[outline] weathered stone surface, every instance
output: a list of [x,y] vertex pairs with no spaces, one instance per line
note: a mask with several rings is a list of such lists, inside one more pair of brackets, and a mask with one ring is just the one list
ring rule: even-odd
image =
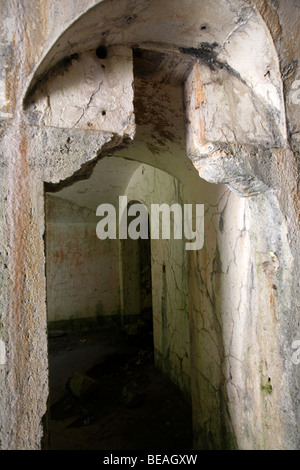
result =
[[[241,79],[234,76],[227,70],[211,70],[207,67],[196,63],[185,83],[185,101],[187,129],[186,134],[187,153],[201,177],[212,183],[224,183],[239,194],[249,196],[265,191],[273,185],[270,176],[272,174],[273,154],[280,145],[284,145],[284,110],[266,107],[263,103]],[[242,111],[247,109],[246,114]],[[262,165],[266,167],[261,169]]]
[[30,102],[27,106],[27,113],[29,124],[59,128],[82,129],[119,134],[124,134],[129,137],[133,137],[134,133],[133,94],[132,55],[131,50],[125,47],[115,47],[105,49],[105,57],[100,59],[94,51],[73,57],[68,63],[53,75],[49,74],[39,86],[34,95],[30,97]]

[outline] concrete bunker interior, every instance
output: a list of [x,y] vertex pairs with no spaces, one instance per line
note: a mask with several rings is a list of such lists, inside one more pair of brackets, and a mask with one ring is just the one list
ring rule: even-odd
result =
[[[251,213],[243,192],[249,192],[249,182],[237,178],[237,187],[232,192],[225,184],[213,184],[199,178],[197,170],[187,155],[187,148],[190,144],[190,134],[186,130],[187,113],[191,107],[186,98],[187,76],[199,75],[188,57],[177,69],[176,56],[140,50],[132,50],[135,131],[134,138],[98,157],[76,176],[70,176],[65,187],[63,181],[45,185],[48,189],[46,197],[47,285],[48,320],[56,329],[65,314],[80,325],[108,323],[125,325],[132,322],[140,312],[139,285],[128,285],[129,271],[125,277],[127,259],[122,240],[97,240],[95,229],[97,223],[96,210],[100,203],[112,203],[117,209],[119,195],[126,195],[128,202],[138,201],[144,204],[150,213],[150,205],[154,203],[205,204],[205,244],[202,250],[191,251],[185,250],[185,240],[151,240],[151,258],[153,338],[155,364],[185,395],[192,405],[194,425],[204,417],[207,402],[215,393],[214,381],[219,381],[223,397],[215,396],[216,403],[222,408],[222,402],[228,393],[235,395],[229,384],[225,385],[222,377],[227,366],[226,348],[240,348],[240,331],[234,332],[233,321],[230,317],[234,307],[240,316],[246,307],[246,288],[243,284],[243,268],[248,272],[251,249],[250,228]],[[195,444],[210,448],[235,446],[234,438],[227,427],[227,411],[223,410],[218,415],[220,433],[218,442],[211,436],[204,442],[201,434],[196,433]],[[101,48],[90,52],[81,61],[87,61],[87,71],[97,60],[102,73],[106,73],[108,61],[125,56],[128,61],[129,51]],[[198,382],[201,369],[214,378],[200,392]],[[276,255],[272,255],[270,249],[266,263],[276,270]],[[199,322],[195,321],[195,311],[203,315],[202,333],[199,335]],[[271,395],[273,384],[272,379],[264,370],[262,381],[270,380]],[[219,316],[224,310],[229,315],[222,326]],[[164,67],[171,62],[173,73],[165,75]],[[201,299],[194,286],[195,282],[203,288]],[[263,213],[267,202],[257,197]],[[87,113],[94,105],[92,92]],[[106,109],[102,117],[109,119],[111,113]],[[258,182],[250,190],[256,195]],[[68,276],[71,276],[72,291],[70,293]],[[229,375],[237,367],[230,364]],[[81,59],[74,58],[75,69]],[[79,121],[84,117],[80,109]],[[204,394],[199,403],[199,392]],[[197,95],[195,109],[199,107]],[[239,294],[235,291],[239,282]],[[135,262],[131,255],[130,263]],[[272,299],[271,314],[274,303]]]
[[[143,370],[147,368],[147,354],[164,376],[158,378],[158,385],[166,377],[182,391],[182,397],[170,389],[168,398],[156,397],[161,403],[161,416],[169,404],[170,410],[161,430],[157,429],[161,418],[157,412],[148,426],[147,442],[151,442],[148,432],[152,429],[152,445],[191,448],[192,440],[190,368],[190,339],[187,297],[187,259],[184,239],[175,240],[170,226],[171,239],[146,240],[116,239],[99,240],[96,235],[97,218],[96,211],[99,204],[109,203],[118,209],[120,195],[127,196],[128,208],[136,202],[143,203],[150,213],[150,204],[169,204],[199,201],[197,190],[191,199],[192,183],[196,189],[201,184],[196,171],[188,160],[185,149],[182,88],[174,85],[165,85],[137,78],[134,83],[135,95],[136,138],[131,144],[103,157],[99,156],[92,172],[87,168],[88,178],[81,174],[77,181],[68,180],[65,188],[62,183],[45,186],[47,307],[50,350],[50,400],[53,394],[52,413],[56,420],[66,418],[64,411],[57,418],[59,406],[55,401],[63,397],[64,385],[69,385],[71,377],[59,371],[59,367],[66,367],[66,361],[61,354],[61,344],[65,345],[65,352],[76,349],[74,342],[70,345],[67,338],[63,337],[63,343],[52,339],[64,332],[80,331],[77,341],[87,341],[91,332],[101,330],[100,337],[105,345],[111,336],[120,339],[120,331],[126,332],[131,342],[136,340],[138,347],[138,360]],[[168,160],[174,156],[186,165],[185,176],[190,181],[189,190],[185,198],[182,183],[175,177],[158,168],[139,161],[141,154],[147,162],[147,155],[158,156],[163,153]],[[98,445],[95,436],[85,444],[73,431],[79,421],[80,413],[67,420],[69,436],[73,435],[74,441],[72,447]],[[55,445],[67,445],[67,441],[51,418],[51,409],[50,418]],[[80,421],[92,421],[100,446],[108,440],[101,440],[96,431],[95,418],[90,414]],[[97,344],[98,361],[103,361],[103,353]],[[115,359],[117,368],[120,360],[120,345]],[[125,347],[123,351],[125,367],[128,351]],[[123,387],[119,392],[119,403],[124,402],[122,395]],[[95,351],[87,357],[96,361]],[[78,371],[71,367],[71,373],[78,377]],[[140,408],[141,421],[145,421],[145,415]],[[63,384],[56,383],[59,376],[63,377]],[[70,408],[70,401],[64,397],[65,405]],[[135,390],[135,394],[141,398],[142,391]],[[91,369],[95,364],[86,364],[86,369]],[[118,422],[112,433],[117,434]],[[147,101],[151,95],[151,108]],[[55,351],[55,341],[58,345],[58,352]],[[137,439],[134,445],[142,445]],[[154,348],[154,359],[150,350]],[[113,355],[109,361],[112,367]]]
[[135,324],[130,317],[136,302],[129,308],[131,288],[123,277],[127,260],[121,242],[100,244],[95,233],[95,209],[102,201],[117,206],[116,197],[122,194],[147,206],[153,202],[204,203],[204,246],[199,250],[185,250],[184,240],[151,240],[151,278],[154,358],[156,365],[191,401],[194,449],[295,449],[300,447],[299,368],[292,360],[294,342],[299,336],[299,111],[295,100],[300,46],[298,1],[291,0],[187,0],[85,0],[63,2],[38,0],[28,5],[4,0],[1,51],[4,66],[0,73],[1,209],[4,215],[0,229],[1,240],[0,381],[0,449],[41,449],[47,439],[47,403],[49,395],[47,333],[68,324],[97,326],[117,322],[128,328]]

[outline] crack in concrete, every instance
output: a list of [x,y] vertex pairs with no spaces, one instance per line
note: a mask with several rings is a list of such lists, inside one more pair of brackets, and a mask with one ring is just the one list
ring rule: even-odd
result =
[[103,83],[103,81],[101,81],[97,89],[91,94],[87,104],[86,105],[82,110],[82,114],[81,115],[72,127],[72,128],[76,127],[76,125],[80,122],[83,117],[85,113],[89,108],[92,101],[94,97],[100,90],[101,86]]

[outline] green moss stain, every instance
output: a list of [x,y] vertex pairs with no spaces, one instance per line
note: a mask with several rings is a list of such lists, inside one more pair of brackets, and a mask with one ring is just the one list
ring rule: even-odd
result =
[[273,389],[270,378],[268,378],[267,381],[261,383],[261,391],[266,394],[270,395],[272,393]]
[[271,395],[273,391],[273,387],[271,382],[271,378],[266,376],[263,373],[263,369],[262,364],[261,362],[259,369],[260,374],[261,378],[260,386],[261,392],[265,395]]

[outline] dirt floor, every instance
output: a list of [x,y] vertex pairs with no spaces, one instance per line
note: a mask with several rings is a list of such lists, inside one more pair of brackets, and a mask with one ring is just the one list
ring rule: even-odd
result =
[[91,333],[61,335],[61,332],[53,332],[49,337],[50,387],[50,450],[181,450],[192,449],[192,427],[191,408],[178,389],[159,373],[154,367],[153,361],[152,340],[151,336],[136,335],[132,336],[120,331],[109,329]]

